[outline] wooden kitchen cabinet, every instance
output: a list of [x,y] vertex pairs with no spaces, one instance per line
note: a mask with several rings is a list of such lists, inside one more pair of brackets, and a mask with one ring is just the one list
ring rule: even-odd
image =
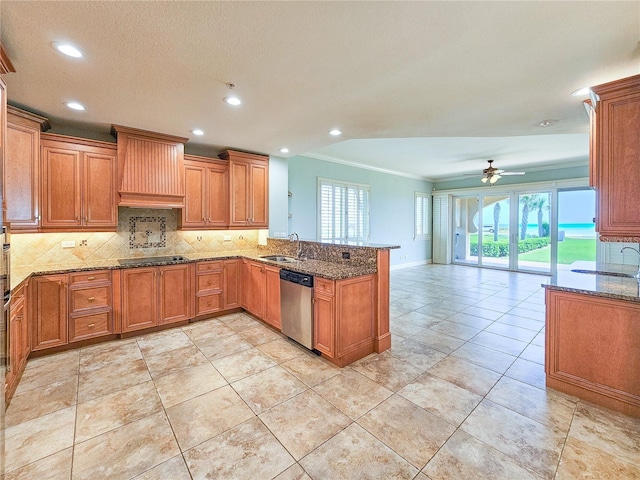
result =
[[204,261],[196,263],[196,308],[195,315],[197,316],[214,313],[220,311],[224,308],[223,283],[223,261]]
[[340,366],[344,366],[373,352],[375,345],[376,304],[375,281],[375,275],[367,275],[333,282],[328,280],[316,277],[314,288],[314,348],[322,353],[331,361]]
[[224,159],[229,161],[229,204],[230,210],[229,227],[235,227],[268,228],[268,157],[259,155],[227,150],[219,156]]
[[596,229],[602,237],[622,241],[637,241],[640,236],[640,213],[635,197],[640,188],[640,136],[638,132],[640,121],[640,75],[637,75],[591,88],[600,97],[591,116],[591,159],[590,182],[597,190],[597,204]]
[[117,226],[117,205],[116,174],[117,162],[115,145],[107,143],[43,133],[41,142],[42,188],[42,228],[69,231],[88,229],[95,231],[115,230]]
[[123,333],[148,328],[158,325],[157,304],[157,267],[142,267],[140,268],[123,269],[121,272],[122,294],[121,323],[121,329]]
[[28,311],[27,306],[26,291],[27,287],[24,285],[18,287],[12,296],[10,307],[9,330],[9,363],[7,366],[5,382],[6,382],[5,399],[8,402],[11,398],[26,366],[28,356],[30,352],[29,326],[27,315]]
[[640,304],[635,302],[546,289],[545,369],[547,386],[612,409],[640,418],[640,382],[637,375],[640,370]]
[[240,307],[241,303],[240,296],[241,298],[241,271],[242,263],[240,259],[231,259],[223,261],[223,304],[224,310],[226,310]]
[[190,155],[185,155],[185,208],[180,210],[179,227],[184,230],[193,229],[227,229],[229,222],[229,182],[228,177],[229,163],[220,160]]
[[190,320],[191,316],[191,303],[192,291],[191,284],[192,272],[190,264],[180,264],[157,267],[159,272],[158,304],[159,302],[159,324],[164,324]]
[[280,268],[274,266],[266,265],[265,270],[264,321],[276,328],[281,329],[280,285]]
[[4,222],[11,225],[12,231],[37,231],[40,221],[40,197],[39,192],[40,182],[40,132],[49,128],[48,119],[8,105],[7,114],[6,149],[3,168],[3,188],[6,211]]
[[68,344],[67,275],[62,275],[53,275],[37,276],[30,280],[30,297],[32,297],[32,314],[30,319],[32,324],[31,333],[31,349],[35,351]]
[[114,326],[112,276],[111,271],[107,270],[82,272],[69,274],[69,342],[73,342],[114,334],[115,330]]

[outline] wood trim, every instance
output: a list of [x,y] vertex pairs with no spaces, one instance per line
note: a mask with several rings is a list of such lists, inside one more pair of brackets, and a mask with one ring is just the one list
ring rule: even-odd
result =
[[214,165],[219,166],[227,169],[229,164],[228,160],[224,160],[217,158],[208,157],[189,154],[184,153],[184,162],[203,162],[210,165]]
[[82,138],[52,133],[41,133],[41,140],[52,142],[61,142],[58,145],[52,144],[58,147],[70,149],[76,149],[82,151],[88,151],[79,146],[84,146],[102,148],[107,148],[116,151],[117,145],[114,143],[96,140]]
[[111,131],[111,135],[118,139],[118,135],[123,134],[139,137],[145,137],[150,140],[163,141],[174,143],[186,143],[189,139],[185,137],[181,137],[167,134],[149,131],[113,124],[112,123]]
[[600,96],[611,94],[621,90],[624,90],[635,87],[640,83],[640,75],[636,75],[628,77],[603,84],[591,87],[591,90]]
[[0,74],[15,73],[16,71],[3,45],[0,42]]
[[390,299],[389,295],[390,287],[390,250],[377,250],[377,270],[376,277],[377,309],[375,323],[376,323],[375,340],[375,352],[380,353],[390,348],[391,346],[390,321],[389,306]]
[[242,161],[251,162],[255,161],[264,162],[268,162],[269,158],[267,155],[257,154],[250,153],[233,150],[226,150],[219,154],[219,158],[225,160]]
[[22,125],[31,128],[35,128],[43,132],[44,132],[51,128],[50,124],[48,119],[39,115],[20,109],[11,105],[7,105],[7,121],[13,124]]

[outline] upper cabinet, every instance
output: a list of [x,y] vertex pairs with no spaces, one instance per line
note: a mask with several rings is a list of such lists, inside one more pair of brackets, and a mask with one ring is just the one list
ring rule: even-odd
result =
[[185,206],[180,212],[179,223],[182,230],[192,229],[226,229],[229,223],[229,169],[228,162],[201,157],[185,155]]
[[43,134],[41,143],[42,229],[67,230],[89,229],[94,230],[117,230],[116,170],[116,149],[114,144],[48,134]]
[[640,209],[635,202],[636,192],[640,191],[640,74],[591,88],[599,98],[591,113],[591,183],[597,190],[597,206],[596,229],[602,238],[621,241],[640,241]]
[[268,228],[268,157],[264,156],[235,151],[227,150],[220,155],[221,158],[229,160],[229,195],[230,211],[229,228]]
[[184,172],[184,143],[189,139],[115,125],[112,125],[112,133],[117,136],[118,168],[119,179],[118,186],[118,192],[120,196],[119,206],[124,206],[148,208],[183,208],[185,195]]
[[5,222],[10,224],[13,231],[36,231],[40,224],[40,209],[39,189],[40,167],[40,133],[50,127],[46,118],[8,106],[7,111],[6,149],[4,160],[3,190],[6,209]]

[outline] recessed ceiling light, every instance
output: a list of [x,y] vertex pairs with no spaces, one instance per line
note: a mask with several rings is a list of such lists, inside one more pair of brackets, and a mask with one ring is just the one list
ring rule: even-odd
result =
[[544,120],[540,122],[539,125],[540,126],[544,128],[549,126],[552,125],[552,121],[550,120]]
[[589,87],[583,87],[572,92],[571,95],[576,96],[584,96],[589,95],[590,89]]
[[204,131],[200,129],[193,129],[195,130],[191,130],[191,134],[192,133],[195,135],[200,136],[204,135]]
[[279,151],[282,153],[289,153],[289,149],[285,147],[282,148],[281,147]]
[[[224,97],[223,100],[226,103],[233,106],[237,106],[241,105],[242,101],[238,96],[231,92],[230,93],[230,94]],[[236,86],[232,83],[229,83],[228,85],[230,92]]]
[[329,134],[333,136],[338,136],[343,134],[342,130],[335,128],[331,130],[330,129]]
[[83,55],[79,49],[72,45],[67,43],[59,42],[55,42],[51,45],[57,50],[67,56],[75,58],[81,58]]
[[66,105],[69,108],[78,111],[83,111],[87,109],[81,104],[77,102],[67,102]]

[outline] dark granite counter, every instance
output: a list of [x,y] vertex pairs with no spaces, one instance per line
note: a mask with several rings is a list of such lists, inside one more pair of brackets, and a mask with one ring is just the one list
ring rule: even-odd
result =
[[[576,262],[567,270],[561,270],[549,280],[548,284],[542,284],[544,288],[601,297],[618,299],[636,302],[640,302],[640,294],[638,281],[634,276],[638,270],[637,266],[630,265],[612,264],[589,262]],[[581,270],[595,273],[579,273],[570,270]]]

